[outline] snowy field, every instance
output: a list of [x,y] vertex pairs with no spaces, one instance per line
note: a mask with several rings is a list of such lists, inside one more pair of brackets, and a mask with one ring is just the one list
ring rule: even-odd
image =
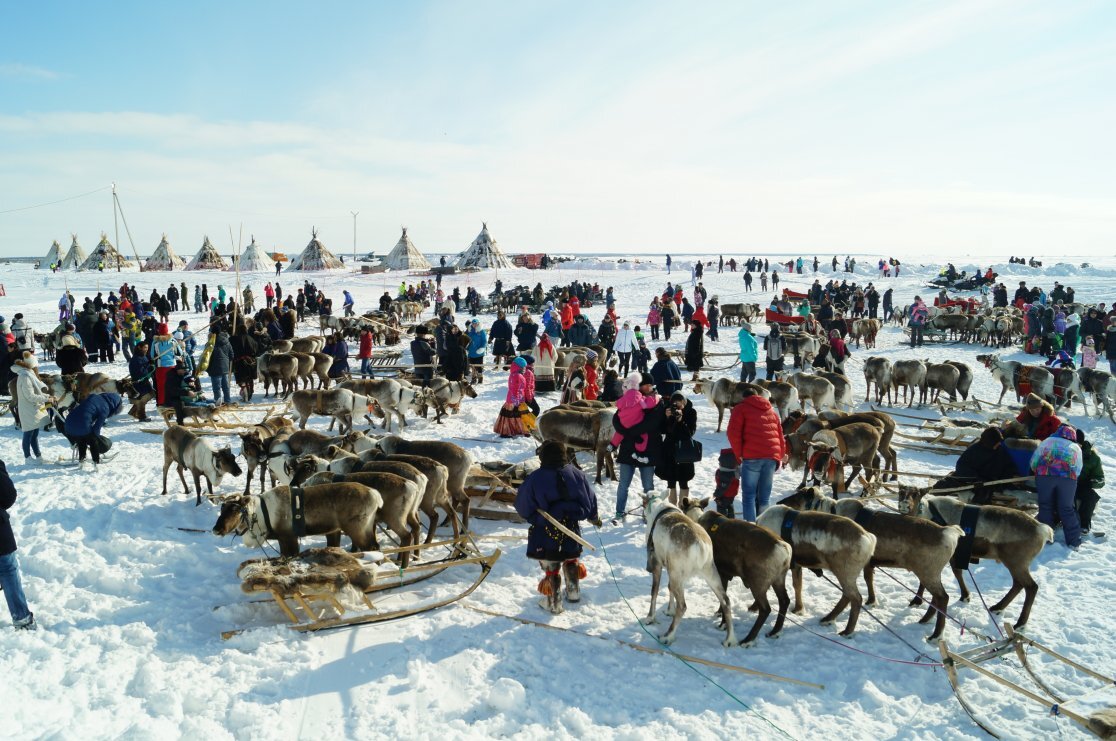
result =
[[[890,661],[938,660],[904,586],[878,575],[881,605],[861,617],[855,637],[847,642],[816,622],[837,600],[833,586],[806,574],[806,615],[791,616],[780,640],[760,638],[753,649],[725,649],[711,618],[716,601],[703,585],[691,584],[689,610],[673,647],[677,652],[823,684],[822,690],[775,682],[632,650],[616,641],[656,646],[639,621],[648,607],[650,576],[645,572],[644,528],[637,520],[585,534],[599,549],[587,557],[582,603],[552,617],[537,607],[538,566],[523,556],[523,525],[473,520],[483,547],[505,550],[489,579],[464,602],[397,622],[302,636],[286,629],[274,605],[246,605],[234,572],[241,561],[260,555],[237,540],[209,535],[218,513],[212,504],[195,507],[172,478],[169,497],[160,497],[161,444],[126,415],[112,420],[106,429],[120,455],[93,474],[66,467],[23,468],[19,434],[8,415],[0,423],[0,456],[7,462],[21,497],[12,512],[28,599],[41,627],[37,633],[0,630],[0,675],[6,678],[0,732],[3,738],[584,738],[969,738],[983,735],[957,705],[942,669]],[[1027,632],[1056,650],[1103,672],[1116,669],[1111,632],[1116,560],[1110,542],[1088,537],[1079,552],[1068,551],[1059,534],[1033,564],[1040,589]],[[135,280],[142,296],[177,282],[236,285],[231,273],[57,274],[6,264],[0,314],[24,313],[38,332],[53,328],[57,298],[67,284],[78,300]],[[489,372],[477,398],[443,424],[411,419],[409,437],[457,440],[479,459],[525,460],[534,454],[533,440],[494,440],[491,429],[504,394],[503,375]],[[648,302],[668,280],[664,270],[617,270],[610,266],[545,271],[500,271],[504,286],[580,280],[615,286],[620,317],[643,325]],[[966,691],[993,724],[1015,738],[1084,738],[1080,728],[965,671]],[[1040,270],[1000,262],[995,266],[1011,291],[1020,279],[1050,288],[1057,279],[1075,288],[1080,301],[1116,300],[1116,259],[1082,271],[1083,258],[1068,258]],[[400,282],[400,274],[362,276],[348,272],[310,275],[332,298],[348,287],[363,311]],[[694,396],[706,456],[692,485],[696,494],[712,493],[715,453],[726,441],[706,400]],[[924,347],[918,357],[965,360],[975,367],[974,395],[995,400],[1000,389],[975,359],[979,346],[944,344]],[[1116,480],[1116,428],[1108,420],[1082,419],[1077,405],[1069,420],[1086,430],[1106,465],[1109,482]],[[902,278],[876,284],[894,287],[897,307],[934,293],[924,285],[937,269],[905,261]],[[770,300],[770,294],[744,294],[741,273],[717,275],[712,267],[703,282],[723,302]],[[998,600],[1010,583],[1006,569],[984,561],[972,570],[986,597]],[[903,449],[899,466],[907,472],[946,473],[952,459]],[[995,631],[975,594],[972,603],[951,602],[950,613],[980,634]],[[462,568],[423,584],[424,595],[454,594],[474,578]],[[1034,659],[1051,683],[1071,694],[1086,684],[1063,668]],[[899,328],[883,330],[877,353],[894,359],[911,356]],[[731,588],[739,637],[751,626],[747,596],[737,580]],[[1111,485],[1103,491],[1094,527],[1112,530],[1115,499]],[[444,286],[490,290],[495,274],[448,277]],[[581,632],[550,631],[470,610],[465,604]],[[69,448],[56,433],[43,433],[43,453],[48,459],[69,458]],[[847,363],[858,401],[864,399],[861,350]],[[950,623],[945,634],[951,645],[976,646],[982,640]],[[734,352],[736,329],[724,328],[707,352]],[[607,481],[597,489],[602,516],[612,512],[615,486]],[[798,475],[779,473],[774,495],[790,493]],[[805,290],[815,276],[784,276],[783,287]],[[262,286],[272,275],[242,276],[262,303]],[[858,281],[875,278],[875,256],[858,265]],[[678,256],[673,271],[690,293],[688,264]],[[244,479],[225,479],[219,493],[242,491]],[[282,276],[284,291],[296,287],[304,275]],[[222,630],[258,626],[225,642]],[[596,305],[587,311],[596,326],[605,308]],[[1004,616],[1014,621],[1022,603],[1021,595]],[[556,402],[556,394],[539,398],[544,408]],[[685,335],[675,334],[670,346],[681,348]],[[909,587],[914,577],[893,571]],[[113,375],[127,373],[120,357]]]

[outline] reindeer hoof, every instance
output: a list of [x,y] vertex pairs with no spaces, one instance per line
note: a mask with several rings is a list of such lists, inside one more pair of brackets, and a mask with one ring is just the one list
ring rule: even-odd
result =
[[934,633],[928,636],[924,639],[929,643],[935,643],[940,640],[941,634],[939,633]]
[[669,634],[664,634],[659,636],[658,640],[664,645],[671,645],[674,641],[674,637]]
[[766,637],[773,640],[777,640],[781,637],[782,633],[781,628],[778,632],[774,630],[765,635]]
[[835,623],[836,618],[824,617],[819,622],[820,625],[827,625],[825,626],[831,625]]
[[853,636],[854,631],[851,629],[842,630],[838,635],[843,638],[851,640]]
[[740,647],[745,649],[754,647],[755,643],[756,643],[755,639],[749,640],[751,641],[745,640],[741,640],[737,645]]
[[649,625],[653,625],[658,623],[657,617],[653,615],[649,615],[645,620],[645,624]]
[[909,601],[908,607],[913,607],[918,606],[923,604],[923,599],[919,597],[915,597]]

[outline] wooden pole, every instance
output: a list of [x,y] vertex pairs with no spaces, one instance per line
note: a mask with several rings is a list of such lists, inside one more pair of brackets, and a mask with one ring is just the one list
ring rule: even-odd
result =
[[563,533],[577,542],[593,551],[596,550],[594,546],[558,521],[558,520],[544,510],[537,510],[537,512]]

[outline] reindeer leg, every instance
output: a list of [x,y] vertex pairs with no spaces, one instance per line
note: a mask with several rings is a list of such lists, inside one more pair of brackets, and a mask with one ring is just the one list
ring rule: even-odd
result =
[[786,590],[784,574],[780,579],[776,580],[773,586],[778,600],[779,609],[774,627],[767,635],[770,638],[777,638],[782,629],[790,602],[789,596]]
[[662,569],[662,565],[656,560],[652,567],[652,575],[651,598],[648,614],[645,620],[646,624],[655,624],[657,620],[655,613],[656,612],[657,596],[660,584]]
[[864,604],[868,606],[872,606],[876,604],[876,597],[874,587],[874,567],[869,564],[869,565],[864,568],[863,574],[867,590],[868,599]]
[[[686,610],[684,586],[681,582],[676,582],[673,578],[669,580],[668,589],[670,600],[674,605],[673,614],[669,610],[667,614],[672,614],[672,621],[666,633],[659,637],[660,642],[666,645],[672,644],[675,640],[677,629]],[[730,620],[730,630],[731,628],[731,618]]]
[[796,614],[803,614],[804,608],[802,597],[802,569],[798,566],[792,566],[792,582],[795,595],[795,600],[793,612]]
[[[722,645],[727,648],[736,644],[730,601],[720,576],[713,562],[710,561],[703,574],[705,580],[718,598],[720,605],[720,613],[723,621],[727,627],[727,633]],[[753,629],[758,633],[758,628]],[[770,609],[768,605],[768,614]]]
[[179,475],[184,488],[184,492],[188,497],[189,491],[189,487],[187,483],[184,475],[185,467],[181,463],[177,463],[177,471]]

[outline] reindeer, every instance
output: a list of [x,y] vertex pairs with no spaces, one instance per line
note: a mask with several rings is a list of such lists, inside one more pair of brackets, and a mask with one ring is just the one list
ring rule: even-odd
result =
[[906,406],[911,407],[915,400],[915,390],[923,387],[925,381],[926,367],[922,360],[899,360],[892,365],[892,384],[898,401],[898,389],[903,388],[903,400],[908,402]]
[[886,358],[878,356],[870,356],[864,362],[863,371],[865,379],[866,389],[865,402],[868,402],[872,384],[876,385],[876,404],[882,404],[885,391],[888,399],[888,405],[892,405],[892,366],[890,361]]

